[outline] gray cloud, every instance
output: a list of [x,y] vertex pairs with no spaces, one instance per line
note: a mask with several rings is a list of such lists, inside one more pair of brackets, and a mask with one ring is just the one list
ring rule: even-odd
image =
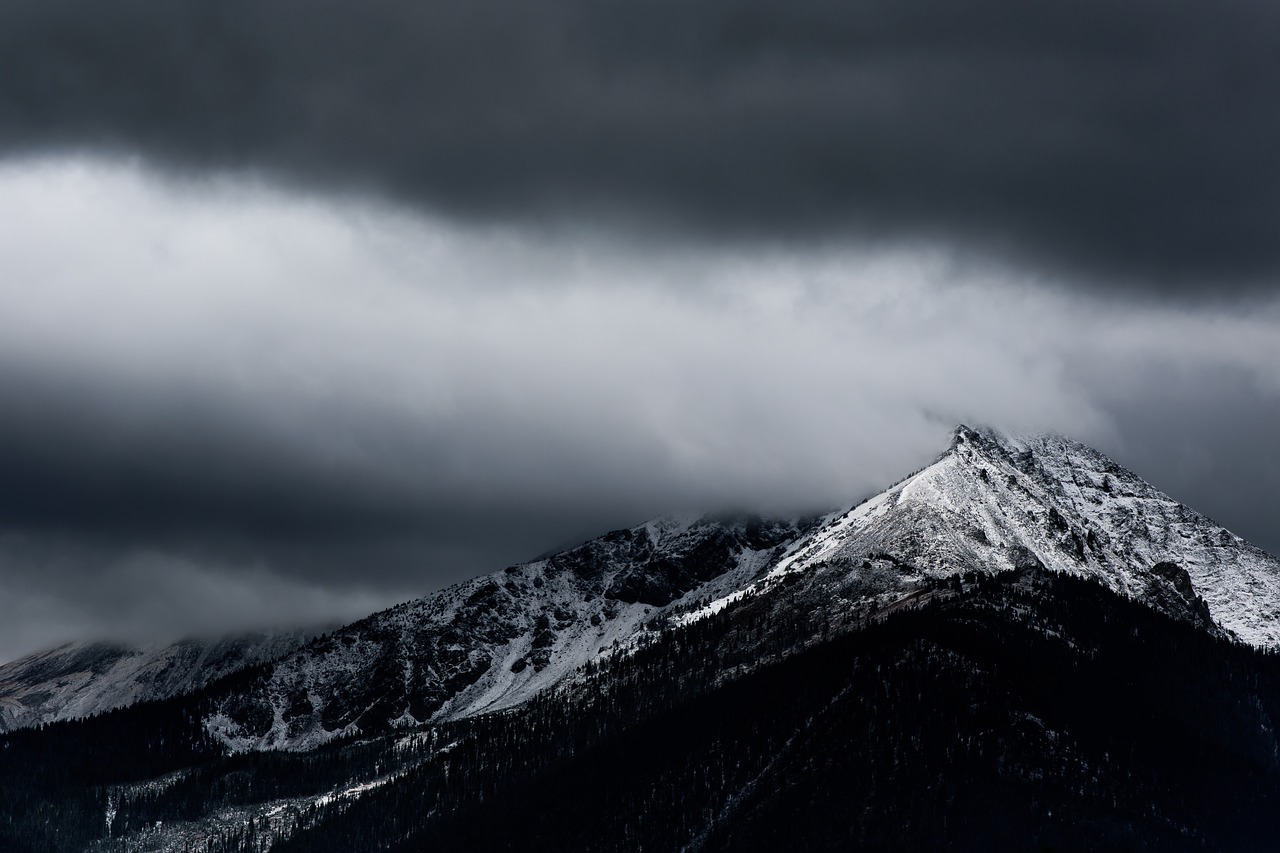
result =
[[61,149],[133,152],[178,170],[245,169],[298,185],[380,193],[456,217],[574,229],[585,226],[656,232],[693,241],[930,240],[1079,275],[1055,280],[1100,288],[1135,282],[1156,291],[1272,288],[1280,265],[1279,75],[1280,11],[1268,3],[1228,0],[1209,6],[1178,0],[1038,4],[993,0],[970,3],[802,0],[786,3],[698,2],[599,3],[594,0],[337,3],[326,0],[112,0],[14,0],[0,8],[0,143],[13,153]]
[[0,174],[0,486],[0,658],[68,637],[244,627],[260,621],[353,618],[374,608],[661,512],[733,505],[779,511],[849,505],[932,459],[959,420],[1016,429],[1054,428],[1099,445],[1159,486],[1263,546],[1280,551],[1274,524],[1280,461],[1271,447],[1280,403],[1280,302],[1239,307],[1129,302],[1030,286],[1008,269],[959,262],[947,248],[689,249],[654,256],[645,247],[458,225],[385,207],[326,202],[241,183],[166,183],[144,169],[96,160],[2,166]]

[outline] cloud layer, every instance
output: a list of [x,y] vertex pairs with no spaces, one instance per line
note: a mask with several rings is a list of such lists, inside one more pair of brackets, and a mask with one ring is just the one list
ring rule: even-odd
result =
[[298,0],[14,0],[0,7],[0,146],[12,153],[54,150],[135,152],[178,171],[250,170],[296,186],[372,192],[473,221],[655,233],[684,240],[931,242],[1035,267],[1082,274],[1054,280],[1099,290],[1123,285],[1200,294],[1273,289],[1280,269],[1280,178],[1275,152],[1280,150],[1280,8],[1253,0],[1224,0],[1212,6],[1180,0],[1030,4],[1011,0],[746,3],[728,0],[603,3],[593,0],[464,0],[441,2]]
[[687,247],[655,255],[632,243],[458,224],[387,206],[333,202],[233,181],[172,182],[122,162],[49,160],[2,166],[0,171],[0,485],[0,659],[67,637],[357,617],[371,609],[664,511],[737,505],[773,511],[847,506],[933,458],[958,420],[1018,429],[1054,428],[1095,443],[1178,497],[1272,550],[1279,466],[1271,443],[1280,426],[1280,303],[1211,308],[1108,299],[1033,285],[1004,267],[979,266],[934,243],[880,250]]

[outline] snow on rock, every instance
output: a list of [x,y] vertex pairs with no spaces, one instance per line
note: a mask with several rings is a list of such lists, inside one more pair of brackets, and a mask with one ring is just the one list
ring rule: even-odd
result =
[[252,689],[225,697],[206,721],[207,730],[232,750],[307,749],[341,736],[377,731],[388,726],[454,719],[517,705],[597,660],[629,645],[673,610],[696,598],[721,595],[758,577],[804,529],[800,521],[709,517],[698,519],[666,518],[610,533],[565,552],[455,585],[436,594],[383,611],[316,640],[281,661]]
[[55,721],[86,717],[142,701],[167,698],[192,691],[227,674],[289,654],[304,644],[312,634],[304,632],[257,634],[213,640],[188,639],[174,643],[137,646],[96,642],[71,643],[30,655],[0,667],[0,732]]
[[1166,495],[1094,449],[1058,435],[1006,436],[991,430],[959,426],[949,448],[933,464],[843,514],[834,515],[754,584],[683,617],[685,621],[705,616],[737,600],[766,591],[790,573],[816,571],[860,571],[888,558],[905,573],[937,578],[969,571],[990,572],[1036,567],[1094,578],[1118,593],[1137,598],[1175,616],[1217,626],[1254,645],[1273,646],[1280,642],[1280,561]]

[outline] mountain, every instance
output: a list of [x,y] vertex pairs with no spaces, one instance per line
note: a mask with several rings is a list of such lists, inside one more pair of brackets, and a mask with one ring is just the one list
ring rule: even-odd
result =
[[606,535],[567,552],[503,570],[370,617],[320,639],[279,662],[252,692],[230,697],[207,724],[230,749],[308,748],[338,737],[400,724],[446,721],[517,705],[581,669],[635,643],[670,620],[683,624],[813,572],[811,608],[842,624],[868,606],[892,606],[924,581],[969,572],[998,572],[1033,566],[1086,577],[1174,616],[1264,647],[1280,643],[1280,562],[1164,494],[1096,451],[1060,436],[1014,437],[960,426],[949,447],[933,464],[851,510],[817,520],[732,518],[664,519]]
[[1280,830],[1280,562],[1167,496],[1096,451],[1058,435],[1012,436],[961,425],[935,462],[853,508],[810,519],[666,518],[607,534],[578,547],[481,577],[363,619],[256,665],[196,668],[223,676],[183,695],[0,737],[0,843],[16,850],[247,850],[680,849],[1178,849],[1267,850]]
[[745,517],[665,518],[608,534],[576,548],[475,579],[369,617],[305,644],[295,635],[131,649],[107,644],[72,644],[0,667],[0,729],[85,715],[147,699],[177,695],[254,664],[274,662],[249,693],[231,697],[207,720],[210,731],[231,749],[310,748],[328,740],[389,725],[447,720],[518,705],[585,666],[624,649],[669,619],[683,624],[808,573],[820,578],[812,603],[840,623],[867,605],[890,606],[926,579],[1037,566],[1095,579],[1114,591],[1261,647],[1280,644],[1280,563],[1087,446],[1056,435],[1017,437],[960,425],[936,462],[846,512],[810,519],[764,519]]
[[207,640],[187,639],[175,643],[138,646],[97,642],[75,642],[21,658],[0,667],[0,731],[89,716],[139,702],[166,698],[190,692],[226,675],[285,656],[303,645],[312,635],[304,632],[283,632]]

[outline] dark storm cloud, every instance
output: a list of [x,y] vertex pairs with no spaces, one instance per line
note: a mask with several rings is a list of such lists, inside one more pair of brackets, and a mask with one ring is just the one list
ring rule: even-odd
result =
[[695,239],[932,239],[1087,274],[1082,281],[1135,281],[1167,288],[1268,286],[1280,269],[1280,110],[1280,9],[1257,0],[1038,3],[986,0],[971,3],[807,0],[771,3],[671,0],[644,2],[465,0],[446,2],[299,0],[13,0],[0,7],[0,139],[11,153],[66,148],[135,151],[170,167],[256,169],[283,180],[389,194],[453,215],[521,221],[655,228]]

